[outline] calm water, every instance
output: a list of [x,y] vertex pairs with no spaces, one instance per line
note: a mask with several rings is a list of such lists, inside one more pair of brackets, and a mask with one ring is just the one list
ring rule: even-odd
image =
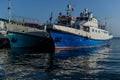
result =
[[85,50],[67,51],[57,51],[54,53],[50,53],[42,52],[38,50],[26,49],[10,49],[12,50],[6,49],[1,49],[0,52],[0,80],[71,80],[69,79],[74,80],[120,80],[120,39],[113,39],[111,42],[111,46],[107,47],[103,47],[98,49],[88,49],[87,51]]

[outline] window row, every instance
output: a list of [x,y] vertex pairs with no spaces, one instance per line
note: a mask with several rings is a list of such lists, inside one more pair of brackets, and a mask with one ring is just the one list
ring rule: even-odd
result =
[[92,29],[92,32],[95,32],[98,33],[96,32],[101,33],[107,34],[107,32],[106,31],[102,31],[94,29]]

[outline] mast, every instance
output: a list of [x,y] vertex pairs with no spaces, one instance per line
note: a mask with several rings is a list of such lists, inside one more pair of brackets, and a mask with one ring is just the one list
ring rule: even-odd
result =
[[51,11],[50,19],[49,17],[50,23],[51,25],[52,23],[53,13]]
[[10,1],[11,0],[8,0],[8,22],[10,22],[11,14],[11,9],[10,4],[11,6]]
[[69,4],[67,6],[67,11],[66,9],[67,13],[67,16],[70,16],[70,18],[73,11],[73,8],[69,0]]

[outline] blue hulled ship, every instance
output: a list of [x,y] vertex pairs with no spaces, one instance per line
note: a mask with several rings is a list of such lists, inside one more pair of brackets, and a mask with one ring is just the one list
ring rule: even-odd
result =
[[98,21],[93,15],[93,13],[89,12],[88,9],[84,9],[84,11],[80,13],[81,14],[77,17],[72,17],[71,14],[73,10],[72,6],[69,3],[67,6],[67,15],[62,15],[62,13],[59,13],[58,20],[57,18],[57,23],[55,24],[53,24],[49,26],[48,30],[53,40],[55,45],[55,49],[62,50],[70,49],[87,48],[92,48],[101,46],[108,45],[110,40],[112,39],[112,35],[110,35],[110,34],[105,28],[105,26],[101,25]]

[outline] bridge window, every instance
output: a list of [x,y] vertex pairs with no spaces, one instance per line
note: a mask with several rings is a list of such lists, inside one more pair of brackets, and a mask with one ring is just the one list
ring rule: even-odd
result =
[[95,30],[96,32],[98,31],[96,30]]
[[100,33],[100,30],[97,32]]
[[89,32],[89,27],[83,26],[83,30],[87,32]]

